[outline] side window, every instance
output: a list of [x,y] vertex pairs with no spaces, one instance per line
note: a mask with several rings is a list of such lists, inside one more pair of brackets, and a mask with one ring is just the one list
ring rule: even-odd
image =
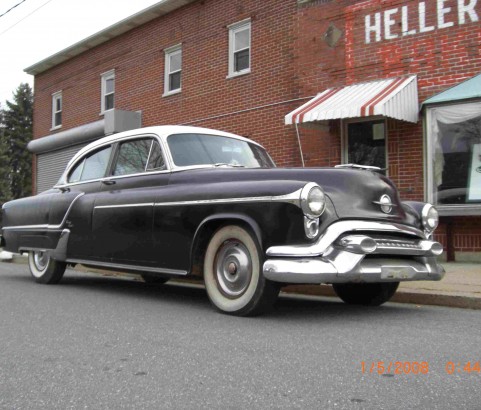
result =
[[164,163],[160,147],[157,141],[151,138],[145,138],[136,140],[128,141],[120,144],[119,151],[113,174],[115,176],[134,174],[161,169],[165,169]]
[[166,168],[164,160],[159,143],[156,141],[154,141],[150,155],[146,171],[165,170]]
[[85,160],[84,158],[81,162],[77,163],[77,164],[70,173],[69,177],[68,178],[68,182],[71,183],[79,182],[85,162]]
[[52,96],[52,129],[60,128],[62,125],[62,92],[61,91],[54,93]]
[[179,92],[181,91],[182,75],[182,49],[181,45],[178,45],[165,50],[165,64],[164,87],[164,96]]
[[112,147],[110,146],[97,151],[86,157],[73,168],[68,177],[68,182],[71,183],[99,179],[105,176],[105,173],[108,165]]
[[228,77],[234,76],[250,72],[251,64],[251,23],[249,19],[235,24],[229,27],[229,73]]
[[106,111],[110,110],[114,108],[115,86],[115,70],[110,71],[105,73],[101,75],[101,115]]

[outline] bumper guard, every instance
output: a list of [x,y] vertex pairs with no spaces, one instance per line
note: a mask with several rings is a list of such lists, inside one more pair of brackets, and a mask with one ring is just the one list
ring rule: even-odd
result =
[[[307,284],[361,282],[390,282],[424,280],[441,280],[445,272],[435,258],[443,253],[442,244],[425,238],[421,231],[417,231],[412,228],[390,224],[349,221],[348,225],[344,222],[339,222],[328,228],[325,234],[314,244],[306,246],[290,246],[272,247],[267,250],[267,259],[263,267],[264,276],[268,279],[277,282]],[[360,235],[355,231],[364,231]]]

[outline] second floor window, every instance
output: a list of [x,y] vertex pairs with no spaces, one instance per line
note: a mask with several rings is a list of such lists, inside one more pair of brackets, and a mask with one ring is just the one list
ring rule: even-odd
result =
[[58,92],[53,94],[52,97],[52,129],[59,128],[62,126],[62,92],[60,91]]
[[181,91],[182,57],[182,50],[181,45],[178,45],[165,50],[165,64],[164,95],[167,95],[179,92]]
[[250,72],[251,62],[251,24],[250,20],[245,20],[229,27],[229,76],[234,76]]
[[115,84],[115,74],[114,70],[112,70],[101,75],[101,113],[103,113],[114,108]]

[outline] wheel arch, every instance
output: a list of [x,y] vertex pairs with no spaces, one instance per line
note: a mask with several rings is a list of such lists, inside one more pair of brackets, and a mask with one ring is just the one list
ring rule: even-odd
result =
[[209,216],[202,221],[195,232],[190,253],[191,257],[191,267],[190,272],[196,276],[202,276],[204,254],[210,240],[215,231],[221,227],[232,224],[233,225],[239,225],[248,229],[253,233],[262,249],[263,237],[262,232],[258,223],[252,218],[244,214],[232,213],[222,213]]

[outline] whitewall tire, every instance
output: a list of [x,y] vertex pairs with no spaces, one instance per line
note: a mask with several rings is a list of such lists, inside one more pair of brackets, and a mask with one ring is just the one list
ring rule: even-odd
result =
[[44,284],[57,284],[62,278],[66,268],[66,264],[55,260],[50,257],[47,252],[37,251],[29,251],[28,258],[28,265],[32,276],[36,282]]
[[222,227],[215,232],[210,241],[206,251],[204,262],[204,283],[211,303],[219,310],[224,313],[241,316],[251,316],[259,314],[270,308],[277,298],[280,289],[279,285],[266,279],[262,273],[262,252],[257,240],[250,232],[240,226],[231,225]]

